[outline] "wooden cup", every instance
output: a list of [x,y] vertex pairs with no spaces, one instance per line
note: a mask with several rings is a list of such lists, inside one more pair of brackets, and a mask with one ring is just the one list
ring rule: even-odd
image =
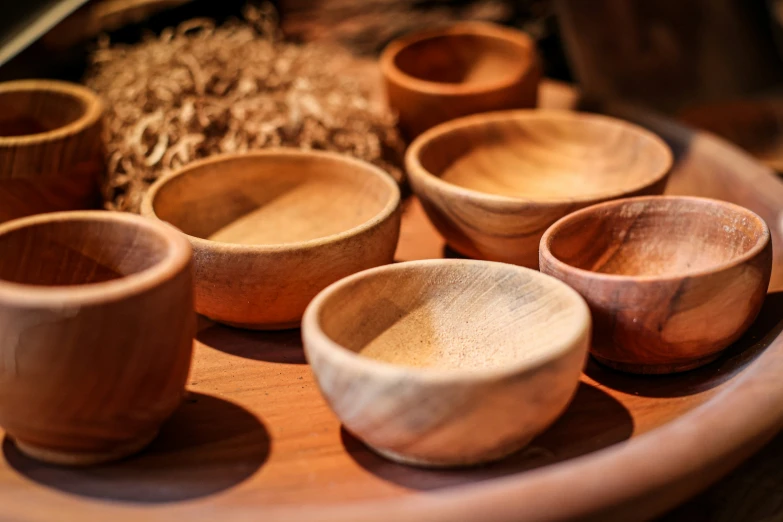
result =
[[590,304],[594,326],[592,353],[597,360],[619,370],[636,373],[672,373],[695,368],[713,361],[751,325],[761,308],[771,278],[772,248],[769,229],[761,218],[747,209],[725,202],[703,198],[663,196],[627,199],[600,204],[576,212],[558,221],[545,233],[541,241],[541,271],[562,280],[577,290]]
[[87,465],[121,458],[142,449],[154,438],[161,423],[180,405],[189,369],[195,328],[190,245],[175,229],[134,215],[101,211],[80,211],[44,214],[19,219],[0,225],[0,346],[0,423],[22,452],[40,460],[65,465]]
[[546,429],[565,409],[576,390],[587,353],[590,331],[590,313],[583,299],[569,287],[538,272],[507,264],[468,260],[429,260],[394,264],[361,272],[329,286],[312,301],[304,317],[302,331],[306,355],[322,394],[347,429],[384,457],[407,464],[435,467],[474,465],[500,459],[526,446],[532,438]]
[[539,242],[545,230],[558,219],[573,211],[599,202],[628,196],[660,194],[664,191],[673,159],[670,149],[662,139],[637,125],[605,116],[567,111],[519,110],[475,115],[444,123],[424,133],[411,144],[406,154],[406,167],[411,187],[421,201],[428,216],[452,249],[468,257],[511,263],[537,269]]
[[339,154],[291,149],[277,149],[219,156],[193,163],[153,185],[142,202],[142,214],[171,223],[187,235],[194,249],[196,281],[196,310],[209,318],[232,326],[254,329],[281,329],[298,327],[307,304],[321,290],[335,281],[361,270],[392,262],[400,228],[399,188],[390,176],[373,165]]
[[534,42],[525,33],[493,24],[478,22],[462,22],[443,28],[408,35],[389,44],[381,55],[380,62],[389,104],[398,114],[400,129],[411,140],[434,125],[459,117],[477,113],[506,109],[536,107],[541,73]]
[[41,80],[24,80],[0,83],[0,222],[42,212],[96,208],[100,203],[100,186],[105,170],[105,160],[101,134],[102,126],[103,104],[97,95],[83,86],[59,81]]

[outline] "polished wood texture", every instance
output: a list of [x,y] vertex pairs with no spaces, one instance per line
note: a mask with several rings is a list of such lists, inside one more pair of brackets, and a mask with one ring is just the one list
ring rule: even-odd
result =
[[744,99],[691,106],[686,108],[679,113],[679,118],[687,124],[712,132],[740,146],[760,161],[779,172],[783,172],[783,97],[770,97],[758,99]]
[[564,111],[523,110],[476,115],[446,123],[430,130],[412,143],[406,154],[406,166],[411,187],[421,200],[429,217],[453,249],[469,257],[513,263],[532,268],[538,268],[538,244],[545,230],[558,219],[575,210],[601,201],[630,195],[659,194],[663,192],[672,162],[671,152],[663,140],[646,130],[629,123],[597,115]]
[[[90,521],[169,521],[173,519],[251,521],[395,521],[462,522],[583,519],[617,521],[651,518],[706,487],[754,452],[783,425],[783,337],[783,298],[783,250],[780,217],[783,186],[768,169],[723,141],[626,106],[608,103],[599,109],[645,124],[667,140],[677,156],[667,191],[723,198],[752,209],[769,223],[776,248],[770,293],[753,327],[716,362],[691,372],[669,376],[627,376],[589,361],[576,396],[562,418],[525,450],[495,464],[468,470],[432,471],[397,465],[377,456],[345,431],[322,399],[304,359],[298,332],[253,332],[231,329],[206,321],[200,325],[189,386],[191,394],[147,451],[129,460],[82,471],[41,465],[25,457],[6,441],[0,461],[0,513],[3,518],[25,522],[69,518]],[[445,245],[414,200],[405,207],[397,260],[441,257]],[[578,94],[566,86],[547,83],[541,94],[544,106],[566,108],[578,106]],[[722,489],[722,498],[728,503],[736,492]],[[763,496],[766,481],[756,493]]]
[[98,96],[85,87],[58,81],[40,80],[25,80],[0,83],[0,222],[37,213],[92,208],[100,203],[100,185],[104,171],[104,155],[101,137],[103,106]]
[[670,373],[692,369],[715,360],[723,350],[740,337],[756,318],[766,295],[772,266],[772,246],[768,227],[760,217],[744,208],[717,200],[687,197],[661,196],[618,200],[590,207],[564,217],[547,230],[541,241],[540,271],[562,280],[578,291],[590,305],[594,326],[591,352],[596,359],[616,369],[636,373]]
[[467,115],[497,110],[535,107],[541,73],[534,42],[526,34],[509,28],[481,22],[461,22],[445,28],[415,33],[394,41],[383,52],[380,61],[389,106],[398,113],[400,129],[410,140],[437,124]]
[[358,271],[392,262],[399,232],[399,188],[389,175],[368,163],[331,153],[280,149],[214,157],[190,164],[171,176],[161,180],[150,189],[142,205],[142,214],[171,223],[187,235],[193,245],[195,262],[196,308],[198,312],[223,323],[254,329],[278,329],[298,326],[307,304],[321,290],[335,281]]
[[429,467],[451,467],[493,462],[518,451],[557,420],[576,392],[590,340],[590,313],[582,297],[559,281],[532,270],[501,263],[455,259],[422,261],[384,266],[343,279],[320,293],[307,309],[302,325],[305,353],[322,393],[347,430],[383,456],[404,463]]
[[0,226],[0,418],[0,423],[20,450],[39,459],[61,464],[84,465],[116,459],[138,451],[152,440],[162,423],[180,405],[189,369],[196,323],[193,311],[191,252],[188,242],[174,230],[133,215],[95,211],[53,213],[19,219]]

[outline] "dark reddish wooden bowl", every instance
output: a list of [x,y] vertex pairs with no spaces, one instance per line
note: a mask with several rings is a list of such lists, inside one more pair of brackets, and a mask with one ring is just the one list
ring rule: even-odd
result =
[[588,207],[564,217],[550,227],[541,239],[540,256],[541,271],[562,280],[577,290],[589,303],[594,323],[592,355],[601,362],[614,368],[634,373],[670,373],[692,369],[713,361],[750,326],[760,311],[768,287],[772,265],[772,247],[769,229],[763,219],[747,209],[723,201],[701,198],[665,196],[623,199]]

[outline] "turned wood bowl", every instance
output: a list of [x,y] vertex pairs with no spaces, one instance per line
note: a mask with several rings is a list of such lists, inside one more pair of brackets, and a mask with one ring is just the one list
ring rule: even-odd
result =
[[401,263],[364,271],[339,281],[320,293],[307,308],[302,328],[306,356],[322,394],[347,429],[381,455],[406,464],[434,467],[466,466],[498,460],[522,448],[557,419],[573,397],[587,353],[590,331],[590,313],[582,298],[568,286],[539,272],[506,264],[469,260],[429,260]]
[[153,185],[142,203],[142,214],[168,222],[187,235],[194,249],[197,311],[213,320],[233,326],[254,329],[281,329],[298,327],[307,304],[320,291],[331,283],[358,271],[392,262],[400,227],[400,192],[394,180],[386,173],[369,163],[333,153],[279,149],[218,156],[193,163]]
[[103,104],[97,95],[83,86],[59,81],[41,80],[25,80],[0,83],[0,222],[43,212],[96,208],[100,203],[100,186],[105,170],[104,153],[101,135]]
[[600,204],[576,212],[558,221],[544,235],[541,242],[541,271],[562,280],[578,291],[590,305],[594,327],[592,354],[600,362],[613,368],[634,373],[672,373],[699,367],[714,360],[750,326],[759,312],[769,284],[772,264],[772,248],[769,229],[763,219],[745,208],[726,202],[704,198],[664,196],[627,199]]
[[535,107],[541,73],[534,42],[523,32],[492,24],[479,22],[462,22],[443,28],[415,33],[396,40],[389,44],[379,58],[389,106],[398,113],[400,129],[410,140],[439,123],[472,114],[507,109]]
[[452,249],[468,257],[512,263],[532,268],[538,268],[538,249],[541,236],[552,223],[573,211],[601,201],[633,195],[661,194],[664,190],[673,159],[670,149],[658,136],[634,124],[600,115],[562,111],[523,110],[476,115],[449,122],[432,129],[415,140],[406,153],[406,166],[411,186],[422,202],[428,216]]
[[78,211],[45,214],[18,219],[0,225],[0,417],[0,424],[22,452],[41,460],[64,465],[87,465],[121,458],[142,449],[156,436],[159,427],[181,402],[190,365],[195,324],[190,245],[175,229],[134,215],[101,211]]

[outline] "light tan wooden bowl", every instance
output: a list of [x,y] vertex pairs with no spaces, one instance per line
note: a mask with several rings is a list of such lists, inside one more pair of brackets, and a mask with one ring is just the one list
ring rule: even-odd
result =
[[400,218],[400,192],[395,182],[388,174],[368,163],[334,153],[278,149],[219,156],[193,163],[153,185],[142,203],[142,214],[171,223],[187,235],[194,249],[196,280],[196,311],[212,319],[233,326],[256,329],[280,329],[298,327],[307,304],[321,290],[333,282],[358,271],[392,262],[399,234]]
[[750,326],[760,311],[769,284],[772,265],[772,247],[769,230],[764,220],[749,210],[727,202],[703,198],[663,196],[620,200],[589,207],[559,220],[544,235],[541,242],[541,270],[565,282],[580,292],[590,305],[595,326],[592,353],[600,362],[620,370],[637,373],[670,373],[691,369],[713,361]]
[[101,211],[49,213],[0,224],[0,424],[23,452],[41,460],[64,465],[85,465],[122,458],[145,447],[157,433],[159,427],[181,402],[190,365],[195,324],[190,245],[175,229],[133,215]]
[[313,300],[304,316],[302,331],[306,355],[322,394],[347,429],[379,453],[402,463],[438,467],[470,465],[497,460],[524,447],[563,412],[575,392],[587,352],[590,333],[590,313],[583,299],[568,286],[535,271],[506,264],[468,260],[427,260],[391,265],[361,272],[331,285]]
[[567,111],[520,110],[475,115],[440,125],[417,138],[406,152],[406,165],[411,187],[420,199],[429,218],[454,250],[468,257],[506,262],[537,269],[539,241],[545,230],[558,219],[573,211],[601,201],[633,195],[661,194],[664,190],[673,159],[671,151],[664,141],[651,132],[633,124],[605,116]]
[[25,80],[0,83],[0,222],[42,212],[96,208],[100,203],[100,184],[106,168],[101,135],[103,104],[97,95],[85,87],[65,82],[46,80]]
[[536,107],[541,70],[534,43],[530,37],[523,32],[493,24],[480,22],[460,22],[447,27],[414,33],[390,43],[381,55],[380,63],[389,105],[398,113],[400,128],[410,140],[435,125],[461,116],[504,109]]

